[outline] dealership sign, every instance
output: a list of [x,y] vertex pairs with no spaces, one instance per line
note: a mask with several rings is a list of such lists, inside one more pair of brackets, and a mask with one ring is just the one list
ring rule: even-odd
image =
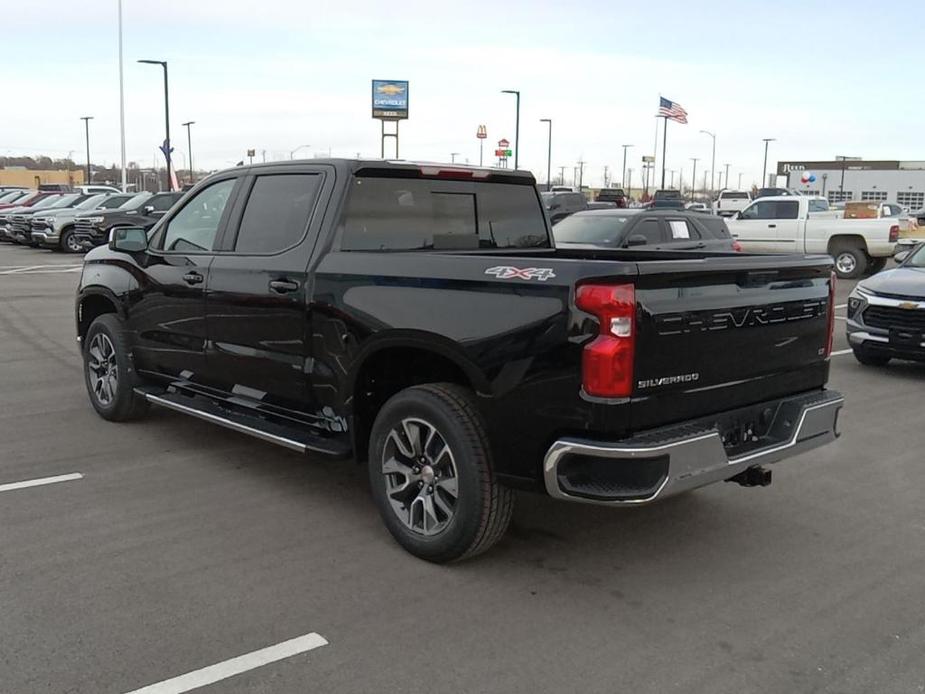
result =
[[372,117],[384,120],[399,120],[408,118],[408,81],[384,80],[374,80],[372,82]]

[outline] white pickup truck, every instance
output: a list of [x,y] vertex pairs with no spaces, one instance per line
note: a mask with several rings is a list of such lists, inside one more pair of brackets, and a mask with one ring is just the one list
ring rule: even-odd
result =
[[713,205],[714,214],[721,216],[731,216],[747,207],[751,200],[751,196],[748,192],[724,189],[718,193]]
[[730,231],[746,252],[791,253],[829,253],[835,260],[835,271],[840,278],[857,278],[868,272],[878,272],[893,254],[901,230],[896,218],[868,219],[835,219],[817,214],[828,210],[827,200],[820,197],[798,196],[777,196],[758,199],[726,221]]

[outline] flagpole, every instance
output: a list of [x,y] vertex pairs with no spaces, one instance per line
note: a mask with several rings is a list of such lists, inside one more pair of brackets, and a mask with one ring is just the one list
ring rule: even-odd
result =
[[663,147],[662,161],[661,182],[661,188],[664,189],[665,187],[665,160],[666,156],[667,134],[667,125],[668,117],[664,115],[664,124]]
[[656,124],[655,129],[655,139],[653,153],[653,177],[652,175],[653,187],[655,179],[654,176],[657,166],[656,162],[658,154],[658,115],[656,115],[655,120]]

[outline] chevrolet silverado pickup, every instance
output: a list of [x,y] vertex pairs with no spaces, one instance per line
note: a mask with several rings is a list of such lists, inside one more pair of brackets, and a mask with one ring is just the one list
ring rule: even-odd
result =
[[753,487],[770,483],[769,464],[833,441],[843,397],[826,387],[832,343],[834,282],[830,257],[760,256],[731,252],[556,248],[533,176],[526,172],[412,163],[331,159],[246,166],[215,174],[195,186],[152,229],[120,228],[85,257],[76,298],[76,327],[90,402],[100,416],[114,422],[139,417],[154,404],[298,451],[356,460],[367,466],[373,499],[389,532],[408,552],[433,562],[446,562],[481,553],[501,538],[511,518],[514,489],[534,490],[564,501],[635,507],[724,479]]

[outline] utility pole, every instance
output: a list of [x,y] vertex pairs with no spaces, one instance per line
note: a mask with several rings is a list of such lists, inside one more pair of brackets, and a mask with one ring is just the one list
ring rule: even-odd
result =
[[520,90],[502,90],[502,93],[513,94],[516,96],[516,112],[515,133],[514,166],[515,171],[519,166],[519,134],[520,112]]
[[731,164],[728,163],[724,164],[725,170],[725,187],[729,189],[729,175],[730,165]]
[[635,146],[631,144],[622,144],[623,152],[623,167],[622,172],[621,185],[624,185],[626,181],[626,174],[627,170],[626,168],[627,158],[627,152],[628,148]]
[[127,191],[127,177],[126,154],[125,129],[124,90],[123,67],[123,42],[122,19],[122,0],[118,0],[118,48],[119,60],[118,59],[119,71],[120,129],[121,165],[122,172],[121,179],[123,193]]
[[564,185],[564,172],[566,168],[565,166],[559,166],[560,170],[559,179],[558,178],[559,185]]
[[578,162],[579,177],[578,184],[579,192],[583,192],[583,170],[585,162],[581,158]]
[[742,178],[743,174],[741,171],[738,175],[738,183],[737,187],[740,191],[741,190],[742,184]]
[[846,162],[850,157],[843,155],[836,155],[835,159],[842,162],[841,171],[841,175],[839,187],[839,195],[840,201],[845,201],[844,190],[844,183],[846,167]]
[[90,184],[92,175],[90,158],[89,137],[89,120],[93,119],[93,116],[84,116],[80,118],[85,122],[86,146],[86,155],[87,159],[86,174],[86,184]]
[[674,182],[675,170],[671,170],[669,171],[670,175],[670,186],[673,190],[674,188]]
[[603,179],[604,183],[604,188],[609,188],[609,167],[605,164],[604,169]]
[[632,197],[631,193],[632,187],[632,173],[633,169],[631,168],[627,170],[628,175],[627,182],[627,187],[625,191],[626,195]]
[[455,163],[455,160],[457,156],[459,156],[460,153],[456,152],[452,152],[450,153],[451,159],[451,163]]
[[547,191],[549,191],[551,187],[551,155],[552,133],[552,120],[548,118],[544,118],[539,120],[548,124],[548,135],[547,158]]
[[767,179],[767,163],[768,147],[769,143],[776,140],[776,138],[762,138],[765,144],[764,153],[764,158],[762,170],[762,179],[759,187],[765,187]]
[[[715,162],[716,144],[716,134],[713,132],[705,130],[701,130],[701,134],[706,134],[712,138],[712,151],[710,188],[711,198],[715,188],[714,183]],[[706,188],[706,183],[703,187]]]
[[189,179],[191,184],[195,184],[195,178],[193,172],[193,159],[191,143],[191,125],[195,124],[195,121],[191,121],[181,124],[187,128],[188,138]]
[[[703,190],[706,191],[707,187],[707,183],[708,175],[713,173],[710,171],[705,171],[704,174],[704,179]],[[711,176],[711,180],[712,182],[712,178]]]
[[692,202],[696,193],[696,169],[697,161],[699,161],[699,158],[690,158],[693,163],[693,171],[691,181],[691,200]]

